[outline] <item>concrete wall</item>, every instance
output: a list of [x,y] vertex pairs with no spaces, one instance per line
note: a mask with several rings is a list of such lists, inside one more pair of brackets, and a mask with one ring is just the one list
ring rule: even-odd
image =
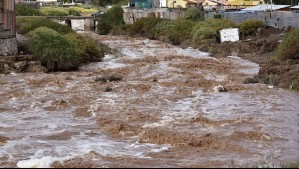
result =
[[18,51],[16,38],[9,38],[7,39],[0,39],[0,56],[5,56],[16,55]]
[[84,30],[87,31],[95,31],[95,26],[96,28],[95,21],[94,19],[85,19],[84,22]]
[[253,19],[259,19],[264,21],[267,26],[276,27],[274,28],[281,29],[286,29],[289,27],[299,28],[299,13],[296,13],[284,11],[275,11],[273,12],[268,12],[248,13],[226,13],[222,14],[223,18],[230,19],[234,21],[234,22],[238,24],[244,21],[244,20]]
[[186,10],[187,9],[177,9],[159,8],[145,9],[129,8],[125,8],[124,11],[124,19],[127,24],[131,24],[135,22],[139,19],[143,17],[155,16],[157,18],[163,18],[173,20],[177,19],[179,17],[183,17]]
[[[244,21],[244,20],[253,19],[259,19],[264,21],[267,26],[276,27],[274,28],[281,29],[286,29],[289,27],[299,28],[299,13],[296,13],[288,11],[276,11],[272,12],[268,12],[246,13],[238,13],[230,12],[222,13],[222,18],[234,20],[233,21],[238,24]],[[124,19],[127,24],[131,24],[135,22],[139,19],[143,17],[155,16],[155,17],[159,18],[163,18],[167,19],[174,20],[180,17],[183,17],[185,12],[188,9],[175,9],[163,8],[143,9],[129,8],[125,8],[124,11]],[[215,13],[211,12],[213,13],[206,13],[205,16],[206,19],[213,19]]]

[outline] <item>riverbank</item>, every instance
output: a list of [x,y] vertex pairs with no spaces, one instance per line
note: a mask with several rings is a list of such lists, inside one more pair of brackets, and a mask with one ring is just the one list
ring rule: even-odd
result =
[[[293,84],[298,85],[293,81],[298,78],[299,70],[299,62],[295,60],[290,60],[278,62],[273,60],[278,45],[284,38],[287,32],[275,29],[275,28],[268,27],[266,28],[261,28],[256,31],[250,36],[241,37],[240,41],[236,42],[218,43],[213,39],[209,40],[205,40],[195,45],[194,43],[188,40],[185,41],[179,46],[183,48],[192,47],[201,51],[210,53],[212,57],[219,58],[224,58],[228,56],[237,56],[254,62],[260,65],[260,69],[259,74],[254,77],[253,79],[245,80],[244,83],[263,83],[287,89],[296,89]],[[32,56],[28,55],[23,55],[19,56],[0,57],[0,73],[5,74],[13,72],[40,72],[38,71],[46,72],[47,70],[41,66],[39,61],[33,61]],[[18,36],[19,40],[22,44],[21,49],[24,50],[24,40]]]
[[213,57],[220,58],[230,56],[237,56],[254,62],[260,65],[261,68],[258,75],[253,79],[248,80],[244,83],[255,83],[259,82],[287,89],[291,89],[298,88],[291,85],[298,78],[299,70],[299,60],[276,61],[273,59],[276,53],[279,43],[281,43],[285,37],[287,33],[286,31],[283,31],[270,27],[260,29],[250,36],[242,37],[239,42],[224,43],[216,43],[207,41],[199,45],[193,47],[200,49],[199,50],[211,53]]

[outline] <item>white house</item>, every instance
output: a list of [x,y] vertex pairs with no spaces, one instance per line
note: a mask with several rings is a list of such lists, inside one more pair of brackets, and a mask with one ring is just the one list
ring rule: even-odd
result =
[[163,8],[165,7],[166,9],[167,5],[167,0],[160,0],[160,5],[159,6]]

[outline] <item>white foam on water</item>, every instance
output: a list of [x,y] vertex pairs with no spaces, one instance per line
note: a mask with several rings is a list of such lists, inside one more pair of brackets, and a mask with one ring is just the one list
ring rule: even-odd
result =
[[168,147],[163,147],[159,149],[152,149],[151,152],[158,153],[164,151],[166,151],[170,148]]
[[20,168],[50,168],[52,163],[56,161],[59,161],[63,159],[52,157],[43,157],[40,159],[33,159],[20,161],[17,163],[17,167]]

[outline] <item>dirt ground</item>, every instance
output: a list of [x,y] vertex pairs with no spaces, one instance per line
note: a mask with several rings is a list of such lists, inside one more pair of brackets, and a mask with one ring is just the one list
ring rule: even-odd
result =
[[257,31],[252,35],[244,37],[241,37],[241,41],[237,42],[229,43],[215,43],[207,41],[204,43],[195,47],[199,49],[210,53],[217,58],[222,57],[226,57],[231,55],[240,57],[254,62],[259,64],[261,68],[258,76],[256,77],[260,79],[261,83],[269,83],[267,79],[275,76],[275,81],[272,85],[278,86],[284,88],[289,89],[291,81],[297,78],[299,73],[299,62],[294,60],[290,60],[281,62],[276,62],[272,59],[275,54],[278,45],[283,39],[287,32],[288,31],[282,31],[271,27],[267,27]]

